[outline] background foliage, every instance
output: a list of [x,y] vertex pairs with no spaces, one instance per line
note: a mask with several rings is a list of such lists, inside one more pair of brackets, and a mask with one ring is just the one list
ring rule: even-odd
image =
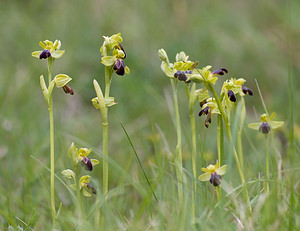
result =
[[[160,127],[168,141],[171,151],[175,150],[176,136],[169,109],[170,87],[169,82],[160,68],[160,61],[157,54],[158,48],[164,48],[173,63],[176,53],[182,50],[188,54],[191,60],[198,60],[200,66],[211,65],[216,68],[228,68],[230,76],[247,78],[247,86],[254,90],[255,97],[247,98],[247,122],[257,121],[263,110],[254,81],[258,81],[266,104],[270,112],[277,111],[277,119],[285,121],[285,128],[280,131],[281,151],[283,158],[287,158],[286,151],[289,139],[288,134],[290,112],[289,107],[289,92],[294,91],[295,133],[299,139],[299,85],[300,55],[299,48],[300,2],[277,0],[258,1],[218,0],[211,1],[203,0],[167,0],[163,1],[155,0],[148,1],[130,0],[45,1],[41,0],[18,1],[1,0],[0,5],[0,200],[0,228],[7,228],[10,218],[19,224],[18,218],[38,229],[46,228],[49,221],[49,173],[33,156],[48,166],[48,115],[39,84],[39,74],[47,74],[47,63],[31,58],[31,51],[39,50],[38,41],[60,39],[66,53],[63,58],[54,64],[54,74],[65,73],[73,78],[71,85],[75,91],[75,96],[66,95],[57,88],[54,97],[54,109],[56,136],[56,173],[72,165],[66,154],[68,147],[73,140],[79,146],[92,147],[96,152],[101,146],[101,132],[100,113],[94,109],[90,101],[95,95],[92,83],[94,78],[104,86],[104,67],[100,62],[100,47],[103,41],[101,36],[121,32],[124,39],[123,46],[127,53],[126,65],[131,69],[130,75],[124,77],[114,76],[111,93],[119,104],[110,109],[110,156],[129,173],[136,182],[143,181],[137,163],[119,122],[124,124],[151,178],[156,175],[152,165],[160,158],[157,154],[166,155],[163,137],[157,132],[156,125]],[[249,167],[248,178],[257,177],[264,168],[264,147],[259,134],[245,128],[245,156]],[[215,134],[212,129],[205,129],[203,119],[197,119],[197,129],[201,131],[201,150],[207,163],[214,161],[216,153]],[[139,206],[140,196],[138,192],[127,190],[116,202],[119,207],[120,213],[129,220]],[[182,87],[180,100],[183,129],[185,133],[184,148],[187,169],[189,169],[190,148],[188,115],[186,96]],[[65,208],[72,205],[67,190],[57,181],[57,198],[64,203]],[[110,178],[111,188],[127,180],[125,176],[111,167]],[[239,181],[234,169],[228,175],[226,180],[232,182]],[[294,75],[293,90],[288,87],[288,74]],[[101,166],[93,176],[101,181]],[[225,222],[229,218],[225,218],[219,222]],[[199,162],[199,172],[201,167],[203,163]],[[295,166],[300,162],[298,157]]]

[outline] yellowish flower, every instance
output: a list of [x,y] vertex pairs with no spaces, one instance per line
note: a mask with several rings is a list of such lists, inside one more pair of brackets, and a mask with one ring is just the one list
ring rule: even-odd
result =
[[227,165],[222,165],[224,166],[219,167],[219,162],[217,162],[216,165],[210,165],[206,168],[202,168],[200,169],[204,172],[206,172],[198,177],[199,181],[207,181],[209,180],[211,184],[212,184],[215,186],[219,186],[221,182],[221,176],[225,174],[226,173]]
[[[254,123],[248,124],[248,127],[255,130],[262,132],[264,134],[268,134],[271,128],[272,129],[276,129],[282,126],[283,126],[284,122],[282,121],[272,121],[275,115],[275,113],[273,113],[270,115],[269,122],[267,116],[264,112],[264,114],[262,114],[260,118],[261,122],[259,123]],[[269,123],[270,121],[270,125]]]
[[44,42],[40,41],[39,44],[43,49],[42,51],[36,51],[32,52],[32,56],[36,58],[42,59],[46,59],[50,57],[54,58],[55,59],[61,58],[65,52],[65,50],[60,50],[61,46],[61,44],[60,40],[55,40],[54,44],[52,41],[46,40]]

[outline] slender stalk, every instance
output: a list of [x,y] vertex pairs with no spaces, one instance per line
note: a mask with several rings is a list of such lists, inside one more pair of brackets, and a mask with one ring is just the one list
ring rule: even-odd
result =
[[181,134],[181,129],[180,118],[178,102],[177,93],[177,83],[175,79],[171,79],[172,90],[173,94],[174,106],[176,117],[176,122],[177,138],[177,142],[176,153],[175,162],[177,179],[178,189],[178,195],[180,206],[184,205],[183,204],[183,184],[182,186],[183,180],[182,160],[182,153]]
[[224,136],[222,116],[220,115],[218,115],[217,132],[217,138],[218,154],[218,160],[220,164],[221,167],[223,164],[224,145]]
[[[190,105],[189,113],[190,117],[191,129],[192,147],[192,165],[193,175],[195,179],[197,178],[197,174],[196,159],[197,146],[196,145],[196,132],[195,123],[194,108],[194,104]],[[193,183],[192,198],[192,219],[194,223],[195,221],[195,197],[197,190],[197,183],[194,179]]]
[[244,192],[244,196],[248,206],[248,210],[251,215],[252,211],[252,210],[248,193],[247,187],[246,187],[244,175],[241,167],[239,158],[235,147],[233,143],[230,127],[230,122],[228,119],[227,115],[223,109],[219,98],[217,94],[211,84],[212,83],[207,82],[206,86],[207,88],[213,95],[216,100],[219,110],[223,118],[225,125],[228,138],[229,142],[231,143],[233,148],[233,152],[235,160],[237,166],[241,181],[242,186],[243,184]]
[[266,178],[267,176],[266,189],[267,193],[269,193],[269,182],[270,178],[269,175],[269,137],[267,133],[265,136],[265,143],[266,159]]
[[242,170],[243,172],[244,170],[244,165],[242,143],[242,133],[244,122],[245,115],[246,111],[245,102],[243,97],[241,97],[242,107],[239,119],[238,131],[237,138],[237,145],[238,153]]
[[[106,196],[108,192],[108,107],[104,107],[106,108],[102,111],[102,115],[103,137],[103,194],[105,198],[107,198]],[[110,67],[105,67],[105,98],[109,98],[111,80],[112,74],[110,70]]]
[[[50,197],[51,205],[52,217],[53,227],[55,224],[56,215],[55,202],[55,189],[54,182],[55,184],[54,177],[54,164],[55,160],[54,149],[54,128],[53,109],[52,100],[52,96],[50,93],[49,97],[49,101],[48,108],[49,114],[50,134]],[[48,76],[49,86],[52,79],[53,59],[54,58],[49,58],[48,61]]]

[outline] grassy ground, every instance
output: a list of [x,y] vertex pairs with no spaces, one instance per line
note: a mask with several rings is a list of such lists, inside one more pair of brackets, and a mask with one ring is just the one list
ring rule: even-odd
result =
[[[59,89],[55,89],[54,100],[55,134],[55,173],[61,178],[60,172],[72,165],[67,155],[68,146],[74,141],[78,147],[92,147],[94,156],[101,160],[101,118],[99,112],[94,109],[90,101],[95,96],[92,80],[96,78],[102,87],[104,83],[104,67],[100,62],[100,47],[103,42],[102,36],[121,32],[124,39],[123,46],[127,53],[126,65],[132,70],[129,76],[114,76],[111,92],[118,104],[110,109],[109,145],[110,157],[109,187],[111,191],[108,205],[95,205],[93,197],[84,201],[87,218],[78,220],[75,210],[75,204],[65,186],[56,177],[56,208],[62,203],[58,220],[61,230],[75,230],[79,223],[83,223],[86,230],[104,230],[103,220],[98,227],[94,217],[95,211],[106,215],[105,230],[214,230],[218,228],[224,230],[242,229],[249,230],[296,230],[300,228],[299,205],[299,91],[299,35],[299,21],[300,1],[219,1],[181,1],[177,0],[127,1],[67,1],[5,1],[0,2],[0,174],[0,230],[7,230],[9,225],[16,227],[20,225],[26,230],[51,230],[49,170],[49,146],[48,113],[39,85],[39,74],[47,75],[47,64],[31,57],[31,52],[39,49],[38,41],[60,39],[67,54],[54,66],[54,73],[67,73],[73,78],[72,86],[75,91],[75,96],[66,95]],[[191,175],[191,140],[185,89],[181,86],[178,91],[183,133],[183,152],[186,183],[184,187],[184,204],[179,208],[177,195],[175,170],[172,157],[176,147],[176,131],[173,125],[174,115],[169,109],[172,105],[170,83],[160,68],[160,62],[157,52],[159,48],[165,48],[173,62],[176,53],[183,50],[194,60],[198,60],[200,66],[212,65],[216,68],[226,67],[229,71],[229,76],[246,78],[248,86],[254,91],[254,96],[246,98],[247,114],[243,137],[245,173],[253,210],[252,215],[247,214],[241,191],[239,176],[229,143],[225,138],[225,163],[230,167],[222,182],[222,199],[218,202],[212,185],[197,181],[196,224],[191,223],[191,196],[193,179]],[[267,195],[261,191],[265,178],[265,149],[263,135],[247,128],[248,123],[258,121],[260,114],[265,113],[254,80],[257,80],[269,112],[276,112],[276,118],[285,122],[285,126],[275,133],[271,149],[271,193]],[[201,175],[201,167],[215,163],[217,152],[215,136],[216,119],[208,130],[204,126],[204,120],[196,117],[196,126],[198,134],[197,174]],[[121,126],[120,121],[125,125],[158,198],[154,199]],[[92,174],[101,200],[102,170],[101,163]],[[237,135],[233,127],[233,136]]]

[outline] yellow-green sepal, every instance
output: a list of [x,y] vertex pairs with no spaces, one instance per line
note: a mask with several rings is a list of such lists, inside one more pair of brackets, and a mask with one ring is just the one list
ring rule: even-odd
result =
[[59,74],[55,76],[54,79],[56,87],[63,87],[72,80],[72,78],[65,74]]

